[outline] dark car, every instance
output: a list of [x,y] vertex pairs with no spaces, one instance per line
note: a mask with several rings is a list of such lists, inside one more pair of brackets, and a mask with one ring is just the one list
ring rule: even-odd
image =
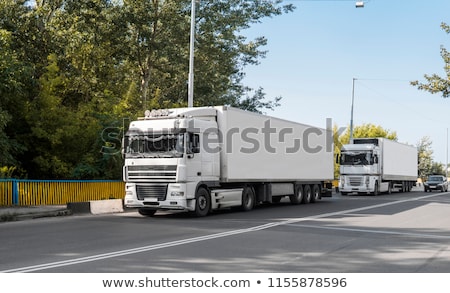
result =
[[445,176],[437,175],[430,175],[427,180],[424,184],[424,190],[425,192],[429,191],[438,190],[442,192],[447,191],[448,191],[448,182],[446,177]]

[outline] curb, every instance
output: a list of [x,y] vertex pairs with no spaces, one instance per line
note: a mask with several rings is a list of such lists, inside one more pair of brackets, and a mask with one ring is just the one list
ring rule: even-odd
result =
[[96,215],[100,214],[119,213],[124,211],[123,205],[123,201],[120,199],[112,199],[108,200],[99,200],[84,202],[75,202],[67,204],[67,209],[71,211],[72,214],[92,214]]
[[56,210],[49,211],[29,212],[25,213],[21,212],[9,212],[5,214],[0,215],[0,222],[18,221],[22,220],[31,219],[35,219],[49,217],[68,216],[72,214],[70,210],[66,209],[60,209]]

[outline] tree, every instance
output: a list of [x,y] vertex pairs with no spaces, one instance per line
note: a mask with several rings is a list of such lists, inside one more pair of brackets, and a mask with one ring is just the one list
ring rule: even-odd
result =
[[446,174],[445,169],[443,164],[438,162],[432,162],[432,164],[430,174],[441,175],[445,176]]
[[[437,74],[427,75],[425,73],[424,77],[427,81],[426,83],[422,83],[418,81],[411,82],[412,85],[417,87],[420,90],[424,90],[429,92],[433,94],[437,93],[441,93],[442,97],[447,98],[450,96],[450,53],[445,47],[441,46],[440,51],[441,56],[445,64],[444,69],[446,73],[446,77],[442,77]],[[450,34],[450,25],[445,23],[441,23],[441,28],[448,34]]]
[[417,144],[418,154],[419,157],[418,168],[419,177],[423,180],[430,174],[432,173],[433,163],[433,157],[432,159],[433,151],[431,147],[432,143],[432,142],[428,136],[424,136]]
[[[382,126],[369,123],[367,123],[359,126],[355,126],[353,132],[353,138],[372,138],[381,137],[386,138],[397,141],[397,133],[388,129],[384,129]],[[349,143],[350,139],[350,129],[348,128],[344,134],[340,136],[339,142],[341,145]]]
[[[14,167],[4,170],[18,170],[33,178],[75,178],[120,179],[122,160],[117,148],[124,118],[134,119],[143,109],[186,106],[190,16],[191,0],[125,0],[121,1],[101,0],[2,0],[0,4],[0,95],[0,167],[10,165]],[[195,106],[204,106],[224,104],[258,112],[279,106],[280,97],[266,100],[263,88],[252,89],[242,84],[245,65],[256,64],[266,55],[262,48],[268,42],[263,36],[249,41],[240,32],[267,17],[277,16],[292,11],[294,6],[282,4],[282,0],[268,1],[215,0],[199,2],[196,21],[195,66]]]
[[[213,1],[200,1],[196,21],[194,102],[194,106],[230,105],[257,111],[266,108],[271,108],[278,105],[279,99],[264,103],[265,93],[259,89],[251,96],[252,90],[241,83],[244,76],[243,69],[246,65],[258,63],[258,59],[265,57],[265,52],[260,49],[268,41],[263,37],[248,41],[240,32],[265,17],[271,17],[292,11],[295,8],[291,5],[280,6],[281,1],[266,1],[217,0]],[[185,0],[153,1],[130,1],[124,0],[123,20],[126,24],[126,38],[123,45],[128,49],[127,64],[139,81],[134,83],[139,88],[140,96],[140,109],[151,108],[161,108],[185,106],[187,102],[187,81],[189,49],[190,11],[190,1]],[[135,105],[128,105],[132,108],[139,108]]]
[[19,60],[19,56],[12,46],[13,40],[11,32],[4,30],[0,28],[0,120],[0,167],[5,166],[9,166],[18,164],[16,157],[19,153],[23,152],[25,148],[23,144],[18,140],[16,135],[19,122],[21,117],[23,117],[23,107],[27,91],[27,85],[31,80],[31,71],[29,67],[26,63]]

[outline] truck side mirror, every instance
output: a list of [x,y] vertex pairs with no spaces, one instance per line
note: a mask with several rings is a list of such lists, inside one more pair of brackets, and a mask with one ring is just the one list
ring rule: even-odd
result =
[[191,149],[193,153],[200,153],[200,138],[199,134],[193,134],[192,137],[192,141],[191,139],[192,145],[192,149]]
[[188,144],[186,152],[188,154],[188,158],[193,158],[195,153],[200,153],[200,138],[199,134],[197,134],[189,133],[188,138]]

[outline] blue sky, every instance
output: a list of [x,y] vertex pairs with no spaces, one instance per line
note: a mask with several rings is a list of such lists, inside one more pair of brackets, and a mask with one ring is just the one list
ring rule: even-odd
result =
[[372,123],[398,133],[398,141],[416,145],[423,136],[429,136],[432,142],[434,160],[443,163],[447,160],[447,130],[450,126],[450,100],[418,90],[409,83],[413,80],[423,80],[423,75],[436,73],[445,77],[444,62],[439,54],[441,45],[450,50],[450,36],[440,28],[441,21],[450,24],[450,0],[377,0],[365,1],[365,8],[355,8],[356,1],[296,1],[284,1],[296,5],[295,12],[276,17],[265,19],[245,32],[250,39],[259,36],[264,36],[268,39],[267,54],[258,66],[247,66],[244,83],[254,88],[263,87],[268,97],[282,96],[281,106],[274,111],[267,111],[268,115],[325,128],[327,118],[333,118],[333,124],[348,128],[350,121],[352,90],[352,79],[355,78],[354,125]]

